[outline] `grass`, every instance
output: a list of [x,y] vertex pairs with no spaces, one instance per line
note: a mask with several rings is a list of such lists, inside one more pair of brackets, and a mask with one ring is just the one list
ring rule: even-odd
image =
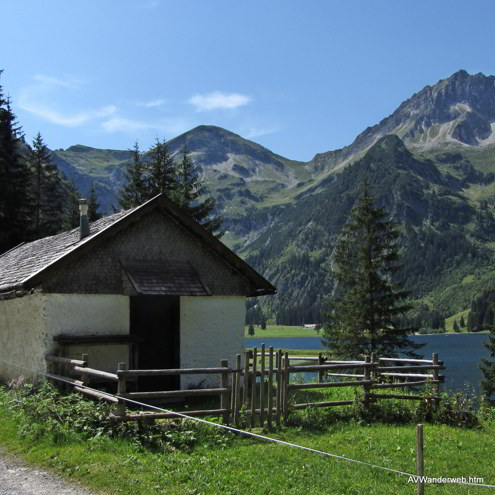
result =
[[262,330],[259,326],[255,326],[255,336],[248,336],[248,326],[245,327],[245,338],[282,338],[305,337],[318,337],[321,333],[319,334],[313,329],[296,326],[268,325],[266,329]]
[[[375,494],[410,494],[415,490],[406,477],[284,446],[271,444],[227,434],[221,436],[211,427],[187,427],[199,438],[193,448],[178,448],[146,449],[131,440],[112,439],[103,435],[87,436],[68,433],[65,437],[44,436],[26,437],[20,434],[25,426],[22,416],[12,411],[9,395],[0,390],[0,442],[8,451],[20,455],[34,465],[46,468],[85,485],[91,489],[113,494],[145,495],[158,494],[279,494],[298,495],[302,493]],[[268,433],[271,437],[409,473],[415,473],[415,424],[369,424],[353,421],[321,422],[322,410],[308,410],[296,417],[296,426]],[[431,477],[483,477],[485,483],[495,484],[495,467],[493,463],[493,452],[495,448],[495,414],[478,429],[467,430],[441,425],[425,425],[425,473]],[[488,489],[460,486],[427,485],[427,494],[486,494]]]

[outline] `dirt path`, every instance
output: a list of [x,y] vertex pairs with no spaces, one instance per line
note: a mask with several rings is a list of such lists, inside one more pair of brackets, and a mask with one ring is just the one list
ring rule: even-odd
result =
[[68,482],[61,478],[39,469],[27,466],[20,460],[7,454],[0,448],[0,495],[97,495],[82,488],[76,484]]

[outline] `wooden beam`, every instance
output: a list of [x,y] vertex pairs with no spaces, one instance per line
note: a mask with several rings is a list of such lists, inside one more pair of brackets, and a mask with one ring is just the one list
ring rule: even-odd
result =
[[216,395],[226,393],[231,390],[228,388],[214,388],[212,389],[197,389],[181,390],[161,391],[139,392],[131,392],[123,394],[121,393],[122,397],[133,398],[154,398],[177,397],[199,396],[212,395]]
[[48,354],[46,355],[45,356],[45,360],[51,362],[66,364],[77,366],[81,366],[81,367],[85,366],[85,361],[81,360],[71,359],[52,355]]
[[119,400],[116,398],[110,395],[98,391],[85,388],[77,386],[74,386],[74,390],[83,394],[86,395],[103,400],[113,403],[118,404]]
[[359,386],[364,385],[372,385],[374,380],[362,380],[360,381],[334,382],[313,383],[299,384],[289,384],[287,389],[291,390],[314,389],[324,388],[337,387]]
[[333,406],[350,405],[354,403],[356,401],[350,400],[346,401],[334,401],[324,402],[310,403],[298,404],[292,405],[290,409],[293,410],[304,409],[310,407],[324,407]]
[[110,373],[103,371],[91,368],[76,366],[74,366],[74,371],[83,375],[87,375],[106,380],[110,381],[114,381],[118,382],[118,375],[116,374]]
[[216,367],[214,368],[193,368],[171,369],[149,369],[127,370],[120,370],[116,373],[128,376],[165,376],[172,375],[195,374],[214,374],[219,373],[232,372],[231,368]]

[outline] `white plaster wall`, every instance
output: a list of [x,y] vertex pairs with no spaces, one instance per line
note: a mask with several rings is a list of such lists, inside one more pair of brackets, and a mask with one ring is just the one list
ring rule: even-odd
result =
[[[45,354],[54,350],[56,346],[53,340],[54,335],[129,334],[129,300],[127,296],[113,295],[43,294],[39,293],[7,301],[0,301],[0,377],[6,381],[21,375],[30,375],[26,369],[6,364],[2,360],[37,371],[46,371]],[[108,371],[116,371],[118,361],[128,362],[128,349],[126,345],[104,345],[94,346],[72,346],[70,357],[80,358],[82,353],[89,354],[89,366]]]
[[0,301],[0,379],[7,381],[20,376],[25,376],[33,379],[38,378],[28,370],[45,370],[45,362],[40,357],[46,350],[49,339],[44,316],[44,296],[40,294],[33,294],[22,298]]
[[[230,367],[235,364],[235,356],[243,351],[244,326],[245,318],[245,296],[222,296],[196,297],[182,296],[180,300],[180,362],[181,368],[196,367],[219,367],[221,359],[228,359]],[[202,386],[218,386],[220,382],[220,375],[182,375],[181,380],[181,388],[194,388],[203,381]]]

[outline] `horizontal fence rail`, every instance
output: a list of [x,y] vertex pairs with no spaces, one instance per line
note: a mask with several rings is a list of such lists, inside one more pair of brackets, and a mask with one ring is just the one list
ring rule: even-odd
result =
[[[365,406],[378,400],[390,399],[413,400],[434,399],[437,403],[443,376],[438,373],[446,367],[435,352],[431,359],[381,358],[367,357],[363,360],[331,360],[321,354],[317,356],[289,356],[287,352],[272,347],[266,348],[263,343],[260,348],[247,349],[243,355],[237,354],[234,365],[230,367],[227,360],[222,360],[219,367],[163,369],[126,369],[125,363],[119,363],[116,374],[88,367],[88,356],[83,354],[82,359],[71,359],[57,355],[45,355],[46,360],[52,368],[54,378],[63,378],[75,391],[115,404],[116,408],[111,418],[118,421],[131,421],[143,419],[163,419],[175,417],[172,413],[140,413],[127,410],[124,399],[184,399],[194,397],[218,397],[217,408],[182,411],[189,416],[221,416],[225,423],[233,422],[238,426],[260,426],[287,423],[290,412],[311,407],[330,407],[351,405],[360,400]],[[179,375],[218,375],[218,384],[209,388],[145,391],[136,390],[136,379],[143,377],[163,377]],[[362,398],[351,400],[326,400],[297,403],[299,392],[342,388],[354,387],[362,390]],[[88,379],[116,383],[118,399],[108,394],[83,388]],[[303,377],[303,382],[291,380],[291,374]],[[430,386],[429,395],[420,393]],[[409,389],[412,393],[401,393],[401,389]],[[74,379],[74,375],[81,376],[80,380]]]

